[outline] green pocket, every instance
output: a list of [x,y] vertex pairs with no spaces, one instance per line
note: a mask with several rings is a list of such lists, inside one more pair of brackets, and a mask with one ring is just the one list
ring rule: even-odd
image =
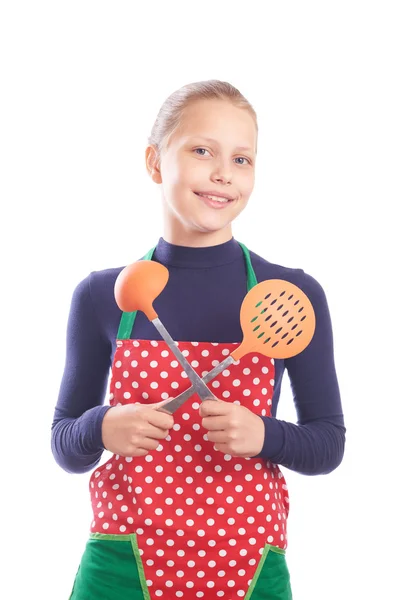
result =
[[244,600],[292,600],[292,595],[290,583],[290,577],[286,561],[285,551],[277,547],[266,544],[263,552],[262,557],[252,581],[251,585]]
[[126,535],[94,534],[90,535],[76,575],[72,591],[69,600],[151,600],[145,579],[143,566],[138,548],[136,534]]

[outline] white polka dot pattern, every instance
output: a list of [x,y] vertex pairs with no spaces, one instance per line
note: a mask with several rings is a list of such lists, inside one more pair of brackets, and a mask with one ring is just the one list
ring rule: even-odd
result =
[[[202,597],[223,597],[227,600],[244,597],[254,575],[266,543],[285,549],[287,540],[286,529],[289,501],[286,483],[278,466],[262,459],[233,457],[215,450],[212,443],[208,441],[199,412],[200,400],[194,394],[174,415],[175,424],[168,437],[160,443],[157,449],[143,457],[123,457],[116,455],[93,472],[89,482],[93,511],[92,532],[114,534],[136,533],[147,582],[151,597],[195,599]],[[175,396],[191,385],[164,342],[156,343],[145,340],[118,340],[110,383],[110,404],[151,403]],[[274,381],[274,361],[260,355],[251,355],[245,357],[215,378],[212,388],[221,399],[242,404],[258,415],[270,416]],[[201,373],[208,372],[235,348],[237,344],[179,342],[179,347],[193,366]]]

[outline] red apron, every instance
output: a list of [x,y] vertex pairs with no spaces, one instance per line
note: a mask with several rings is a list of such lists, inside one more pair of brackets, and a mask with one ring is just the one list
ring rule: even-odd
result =
[[[116,454],[94,471],[90,479],[90,491],[93,511],[92,534],[126,535],[135,534],[150,598],[183,597],[187,600],[203,597],[207,600],[222,597],[232,599],[245,597],[266,546],[285,549],[287,545],[286,523],[289,509],[289,499],[285,480],[278,466],[261,458],[240,458],[221,453],[209,442],[199,414],[200,400],[195,394],[174,414],[174,428],[155,450],[142,457],[123,457]],[[130,331],[125,331],[124,339],[118,339],[112,369],[109,398],[111,406],[133,403],[152,403],[174,397],[192,385],[164,341],[130,339]],[[243,405],[257,415],[270,416],[274,384],[274,360],[259,354],[250,354],[223,372],[208,385],[220,399]],[[194,342],[182,341],[177,344],[195,370],[203,376],[211,370],[238,346],[234,343]]]

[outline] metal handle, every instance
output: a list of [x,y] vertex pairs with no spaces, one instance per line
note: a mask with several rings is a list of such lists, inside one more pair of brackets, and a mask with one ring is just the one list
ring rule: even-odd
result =
[[[180,394],[169,402],[165,403],[159,410],[168,414],[172,414],[179,408],[183,405],[186,400],[192,396],[196,392],[193,386],[188,389]],[[235,362],[232,356],[229,356],[222,362],[218,365],[210,372],[206,374],[202,380],[205,384],[211,381],[216,377],[224,370],[229,366]]]
[[155,318],[152,322],[185,371],[189,378],[194,388],[194,393],[197,393],[202,400],[209,399],[217,400],[216,396],[213,394],[195,371],[177,346],[175,341],[171,337],[159,318]]

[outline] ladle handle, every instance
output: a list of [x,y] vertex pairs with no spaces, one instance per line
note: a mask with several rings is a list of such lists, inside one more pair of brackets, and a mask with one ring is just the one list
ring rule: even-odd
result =
[[[180,394],[176,397],[162,406],[159,410],[168,414],[172,414],[179,408],[183,405],[186,400],[192,396],[196,392],[193,386],[188,389]],[[215,378],[224,370],[229,366],[234,363],[234,360],[231,355],[230,355],[210,372],[205,375],[202,379],[202,383],[207,384]]]
[[194,389],[194,393],[197,393],[202,400],[211,399],[217,400],[216,396],[213,394],[195,371],[177,346],[176,342],[172,338],[160,320],[156,317],[152,322],[182,367],[184,369],[192,384]]

